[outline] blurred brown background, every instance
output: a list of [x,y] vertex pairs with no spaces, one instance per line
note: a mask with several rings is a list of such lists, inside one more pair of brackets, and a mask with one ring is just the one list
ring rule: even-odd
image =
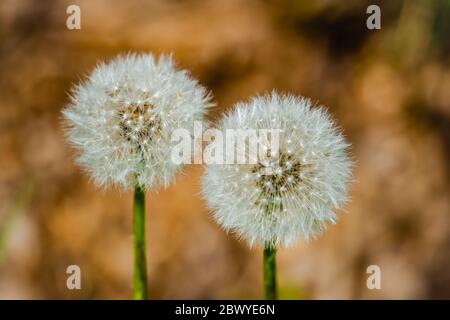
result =
[[[218,105],[209,115],[212,121],[238,101],[274,88],[308,96],[329,107],[352,144],[355,161],[355,181],[350,191],[352,199],[337,223],[316,241],[278,252],[280,297],[289,299],[410,298],[450,298],[450,0],[420,1],[303,1],[205,0],[115,1],[93,0],[75,1],[1,0],[0,5],[0,298],[113,299],[131,297],[132,254],[131,237],[131,194],[116,190],[99,191],[73,162],[74,152],[64,140],[61,123],[61,109],[67,102],[70,87],[93,69],[97,62],[128,51],[173,52],[174,58],[213,92]],[[198,193],[202,166],[190,166],[169,189],[147,195],[150,298],[262,298],[261,249],[250,249],[215,225]],[[66,287],[66,267],[72,264],[80,265],[82,273],[82,290],[69,291]],[[366,7],[371,4],[380,4],[382,29],[371,31],[366,28]],[[372,264],[380,265],[382,275],[382,290],[368,290],[366,268]],[[66,9],[72,3],[81,7],[81,30],[68,31]]]

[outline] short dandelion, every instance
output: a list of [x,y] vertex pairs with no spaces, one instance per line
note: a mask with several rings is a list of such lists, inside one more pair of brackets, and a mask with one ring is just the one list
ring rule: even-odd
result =
[[79,152],[77,163],[86,170],[97,185],[101,187],[115,186],[127,190],[134,188],[133,228],[134,236],[134,255],[133,298],[138,299],[147,299],[147,282],[145,244],[145,191],[155,189],[158,185],[167,186],[182,166],[170,161],[172,131],[178,128],[193,128],[193,121],[201,121],[208,107],[211,106],[209,94],[185,71],[176,69],[170,56],[161,56],[157,58],[150,54],[118,56],[108,64],[100,63],[83,83],[73,89],[70,103],[63,112],[67,127],[66,135],[68,140]]
[[[233,232],[248,241],[250,245],[260,244],[263,248],[265,298],[277,299],[275,260],[277,247],[288,247],[293,245],[300,239],[309,240],[320,234],[328,223],[335,223],[336,217],[334,210],[342,206],[347,200],[347,188],[350,180],[352,163],[348,155],[349,144],[345,142],[343,135],[323,107],[313,107],[309,99],[287,95],[279,95],[275,92],[270,95],[253,98],[249,103],[238,103],[230,114],[225,115],[219,124],[219,130],[250,128],[254,129],[279,130],[279,139],[275,153],[272,144],[260,143],[259,147],[267,151],[266,156],[251,164],[209,164],[203,177],[202,192],[209,206],[213,211],[213,217],[225,230]],[[244,150],[236,150],[236,153],[248,153],[248,145],[243,144]]]

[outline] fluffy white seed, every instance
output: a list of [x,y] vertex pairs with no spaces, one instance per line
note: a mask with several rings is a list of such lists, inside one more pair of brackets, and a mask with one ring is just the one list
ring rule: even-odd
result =
[[113,185],[128,189],[137,184],[149,190],[160,184],[167,186],[181,167],[171,161],[171,134],[174,129],[181,128],[192,130],[194,121],[201,121],[207,109],[211,106],[210,97],[205,90],[183,70],[176,70],[171,56],[161,56],[157,58],[150,54],[118,56],[108,64],[102,63],[98,65],[85,82],[75,87],[72,92],[70,103],[63,112],[67,125],[67,140],[79,150],[78,163],[89,172],[96,184],[102,187]]
[[[238,103],[232,112],[224,117],[219,124],[220,130],[245,128],[262,129],[281,129],[280,138],[279,160],[275,167],[271,168],[271,164],[265,163],[225,166],[221,165],[208,165],[202,183],[202,192],[213,212],[214,219],[225,229],[235,232],[238,236],[247,240],[251,244],[291,246],[301,238],[309,240],[323,231],[327,223],[333,223],[336,219],[333,210],[341,206],[346,200],[347,187],[351,176],[352,164],[347,152],[349,146],[323,107],[312,108],[310,100],[301,97],[283,96],[273,93],[269,96],[257,97],[247,103]],[[239,166],[239,172],[229,169],[234,166]],[[240,181],[235,187],[227,182]],[[241,180],[242,174],[253,178]],[[237,152],[248,152],[248,150],[238,150]]]

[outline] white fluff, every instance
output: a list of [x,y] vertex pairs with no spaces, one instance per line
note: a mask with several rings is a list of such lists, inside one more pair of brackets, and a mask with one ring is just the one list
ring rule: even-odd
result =
[[192,130],[194,121],[201,121],[206,110],[211,105],[209,96],[204,89],[183,70],[177,71],[170,56],[161,56],[157,58],[150,54],[134,55],[119,56],[108,64],[100,63],[86,81],[73,90],[70,104],[63,112],[67,125],[67,138],[79,151],[78,163],[88,171],[97,185],[104,187],[113,185],[127,189],[137,184],[149,190],[159,184],[165,185],[169,184],[180,167],[172,162],[170,156],[172,143],[170,139],[172,131],[177,128]]
[[232,112],[228,114],[220,121],[219,129],[281,129],[280,138],[279,155],[272,161],[250,165],[208,165],[202,183],[202,192],[213,212],[214,219],[227,230],[235,232],[238,236],[247,240],[250,244],[290,246],[301,238],[310,239],[324,230],[326,223],[334,223],[336,219],[333,209],[337,208],[346,201],[347,188],[351,175],[352,164],[347,152],[348,146],[339,130],[322,107],[312,107],[310,100],[301,97],[287,96],[280,96],[274,92],[271,96],[257,97],[247,103],[238,103]]

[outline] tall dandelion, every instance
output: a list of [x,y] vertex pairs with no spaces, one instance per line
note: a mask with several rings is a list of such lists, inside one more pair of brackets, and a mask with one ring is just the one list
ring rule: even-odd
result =
[[[279,130],[277,152],[270,143],[260,141],[260,147],[267,156],[259,158],[251,164],[212,164],[208,165],[202,181],[202,192],[213,212],[214,219],[225,229],[233,232],[248,241],[250,245],[259,244],[264,248],[263,257],[265,298],[270,299],[277,299],[275,259],[277,247],[288,247],[293,245],[300,239],[312,239],[323,231],[328,223],[335,223],[336,216],[333,210],[340,207],[346,200],[347,187],[351,176],[352,163],[347,153],[348,145],[324,108],[312,106],[310,100],[289,95],[281,96],[274,92],[270,95],[253,98],[249,103],[238,103],[232,112],[223,117],[219,124],[219,130],[236,129]],[[235,153],[249,154],[248,144],[244,144]]]
[[134,299],[147,299],[147,281],[145,243],[145,191],[153,189],[159,185],[168,186],[181,166],[170,161],[171,145],[171,134],[174,129],[181,128],[192,130],[194,121],[202,120],[204,114],[211,104],[209,94],[183,70],[176,70],[170,55],[157,58],[150,54],[119,56],[108,64],[100,63],[84,82],[73,89],[70,103],[63,112],[67,127],[66,135],[69,142],[79,151],[78,164],[86,170],[99,187],[115,186],[127,190],[134,188],[133,228],[134,238],[134,260],[133,295]]

